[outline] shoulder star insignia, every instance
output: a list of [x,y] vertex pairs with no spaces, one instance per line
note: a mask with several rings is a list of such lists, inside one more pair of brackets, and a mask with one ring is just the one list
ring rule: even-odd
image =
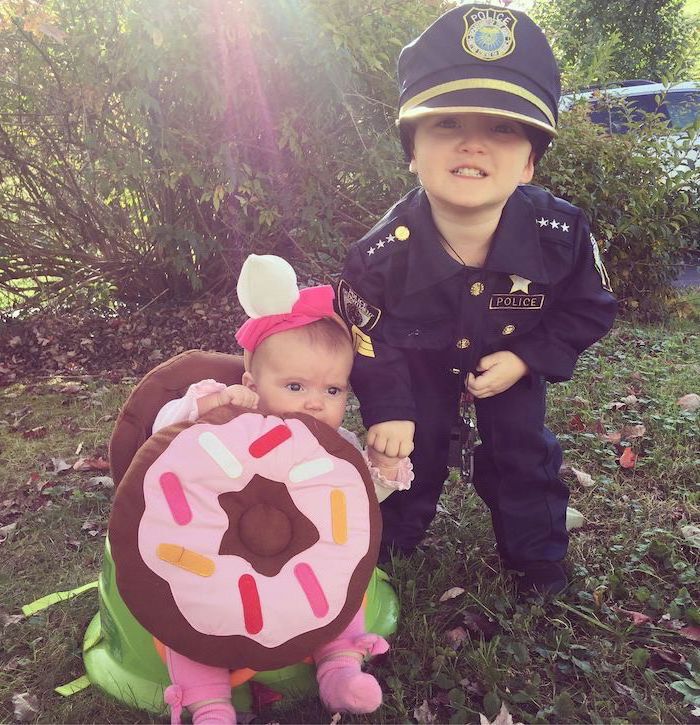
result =
[[514,274],[509,276],[512,282],[510,293],[521,291],[529,295],[529,286],[532,281]]
[[558,229],[560,225],[560,223],[556,220],[552,219],[554,220],[551,220],[551,227],[554,229]]
[[391,243],[391,242],[395,241],[396,237],[392,234],[391,233],[387,236],[386,241],[387,243]]
[[568,232],[570,228],[568,224],[564,223],[562,223],[561,228],[563,232]]
[[371,256],[372,255],[375,253],[375,247],[373,246],[367,250],[367,254]]
[[541,227],[548,226],[549,224],[549,220],[544,218],[545,217],[541,217],[541,218],[537,220],[537,224]]
[[379,249],[383,248],[384,245],[385,247],[386,241],[383,239],[382,239],[376,243],[376,248]]

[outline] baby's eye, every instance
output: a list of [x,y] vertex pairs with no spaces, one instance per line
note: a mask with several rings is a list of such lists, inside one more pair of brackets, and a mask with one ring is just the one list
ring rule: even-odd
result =
[[285,387],[289,390],[293,392],[299,392],[302,390],[302,386],[300,383],[294,382],[290,382],[292,383],[288,383]]
[[341,388],[333,386],[332,386],[327,389],[328,394],[332,396],[334,396],[338,395],[342,392]]

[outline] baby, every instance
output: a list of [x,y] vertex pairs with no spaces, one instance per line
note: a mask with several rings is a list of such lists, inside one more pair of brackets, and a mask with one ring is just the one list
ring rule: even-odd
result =
[[[239,300],[250,318],[235,335],[244,350],[245,371],[241,385],[226,386],[213,380],[203,380],[191,386],[183,398],[171,401],[159,411],[152,431],[183,420],[193,421],[214,408],[228,404],[245,407],[267,414],[306,413],[332,427],[359,449],[357,436],[340,427],[345,413],[348,391],[348,381],[353,361],[353,350],[347,327],[333,312],[333,291],[330,285],[297,290],[295,272],[283,259],[269,255],[251,255],[243,265],[237,288]],[[364,656],[386,652],[389,646],[381,636],[365,632],[364,613],[360,609],[344,632],[312,653],[321,699],[329,710],[362,713],[372,712],[380,706],[382,698],[380,686],[374,677],[360,670]],[[166,701],[171,705],[173,722],[178,722],[181,707],[191,710],[193,722],[235,722],[235,711],[230,703],[229,670],[198,663],[168,648],[166,658],[172,684],[165,692]],[[409,489],[413,476],[410,460],[392,458],[372,451],[370,460],[365,454],[379,500],[383,499],[393,491]]]

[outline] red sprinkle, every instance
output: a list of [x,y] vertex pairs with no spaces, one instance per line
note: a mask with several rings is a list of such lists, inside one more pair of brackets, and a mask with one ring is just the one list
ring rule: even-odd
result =
[[250,454],[256,458],[261,458],[275,448],[291,437],[291,431],[287,426],[280,424],[269,431],[251,443],[249,449]]
[[244,621],[247,633],[256,634],[260,632],[263,626],[263,622],[259,596],[256,584],[254,579],[250,574],[245,574],[240,577],[238,584],[240,594],[243,607]]

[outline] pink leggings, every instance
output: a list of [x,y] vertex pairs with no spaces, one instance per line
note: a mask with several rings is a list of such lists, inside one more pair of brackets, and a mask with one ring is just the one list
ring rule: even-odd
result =
[[[227,668],[215,667],[196,662],[185,656],[176,652],[170,648],[166,648],[166,660],[172,684],[181,688],[181,701],[180,705],[186,707],[195,702],[212,699],[230,699],[230,672]],[[327,656],[330,652],[348,649],[345,643],[365,634],[364,611],[360,609],[348,626],[337,638],[319,648],[313,654],[315,660],[321,656]]]

